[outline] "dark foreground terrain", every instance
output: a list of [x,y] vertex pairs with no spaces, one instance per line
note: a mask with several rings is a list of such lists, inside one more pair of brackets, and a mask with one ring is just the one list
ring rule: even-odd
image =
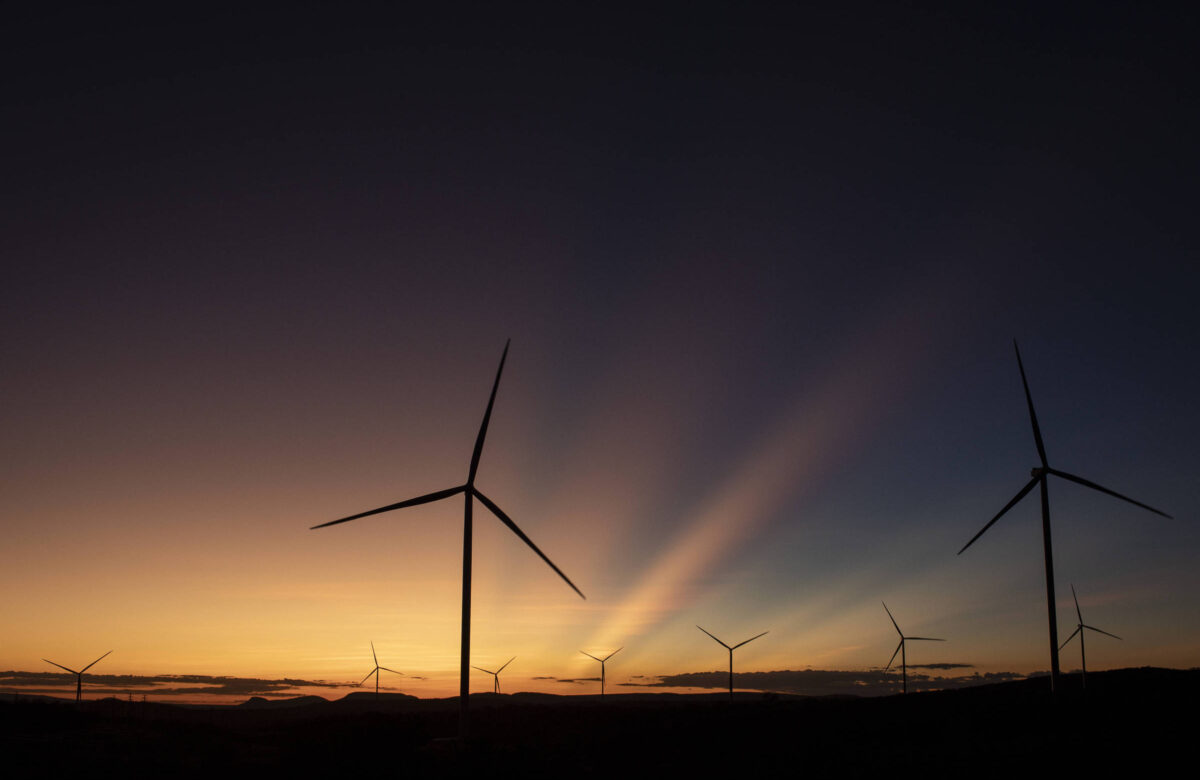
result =
[[1179,759],[1191,775],[1200,672],[1144,668],[1090,674],[1086,692],[1075,675],[1067,677],[1059,695],[1052,698],[1046,678],[949,691],[876,698],[816,698],[746,694],[731,703],[722,695],[653,694],[568,697],[529,694],[472,696],[472,737],[465,746],[441,738],[457,733],[457,701],[354,695],[342,700],[253,701],[238,707],[198,708],[104,700],[73,704],[7,700],[0,703],[0,763],[10,778],[69,772],[131,776],[205,777],[262,775],[343,776],[347,773],[415,777],[494,777],[515,772],[521,777],[674,776],[680,773],[758,775],[784,773],[809,777],[881,777],[921,770],[938,776],[1019,777],[1031,771],[1061,773],[1162,773]]

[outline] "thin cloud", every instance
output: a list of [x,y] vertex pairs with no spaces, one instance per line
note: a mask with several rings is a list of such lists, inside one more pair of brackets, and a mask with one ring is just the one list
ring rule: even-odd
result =
[[[841,695],[874,696],[895,693],[900,689],[900,675],[894,671],[886,673],[880,669],[860,670],[806,670],[737,673],[734,682],[735,689],[817,696]],[[915,667],[909,666],[908,685],[910,690],[939,690],[1011,680],[1024,679],[1027,675],[1005,672],[947,677],[912,671]],[[728,689],[728,673],[723,671],[666,674],[653,682],[624,682],[622,686],[652,688],[696,688],[722,690]],[[971,668],[970,664],[931,664],[921,667],[928,669],[958,669]]]
[[535,678],[540,679],[552,680],[559,683],[576,684],[595,682],[600,682],[600,677],[572,678],[565,678],[545,677],[543,678]]
[[[117,675],[87,674],[86,681],[88,688],[94,691],[98,688],[109,694],[125,693],[150,694],[157,696],[188,695],[200,694],[234,696],[284,696],[293,694],[301,688],[333,688],[352,687],[355,683],[318,681],[292,678],[269,679],[203,675]],[[0,686],[38,693],[61,693],[60,686],[73,686],[76,680],[74,675],[52,672],[0,671]]]

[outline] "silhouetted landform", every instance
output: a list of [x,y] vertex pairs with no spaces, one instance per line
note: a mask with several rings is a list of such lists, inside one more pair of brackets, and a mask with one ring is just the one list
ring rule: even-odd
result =
[[[250,709],[289,707],[300,707],[318,704],[329,701],[321,697],[310,695],[280,699],[269,699],[257,696],[252,697],[238,706]],[[369,695],[374,697],[373,693],[358,692],[350,695]]]
[[81,707],[0,698],[0,754],[13,776],[103,770],[121,776],[212,777],[284,772],[342,777],[368,771],[416,777],[492,777],[499,767],[511,767],[521,777],[678,776],[685,771],[704,776],[752,767],[755,775],[859,777],[928,770],[940,777],[1012,777],[1036,769],[1053,774],[1154,776],[1174,761],[1191,761],[1193,718],[1187,717],[1200,691],[1200,672],[1147,668],[1092,673],[1084,691],[1077,675],[1065,675],[1054,697],[1045,678],[889,697],[801,697],[776,694],[744,694],[729,702],[725,693],[556,696],[546,694],[476,695],[472,738],[465,743],[443,739],[456,733],[458,699],[423,700],[405,696],[356,694],[334,702],[312,697],[287,701],[252,700],[243,705],[201,708],[108,699],[84,702]]

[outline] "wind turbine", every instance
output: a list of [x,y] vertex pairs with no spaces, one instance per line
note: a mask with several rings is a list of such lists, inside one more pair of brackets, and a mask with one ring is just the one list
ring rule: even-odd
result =
[[885,670],[885,674],[889,669],[897,654],[901,654],[902,666],[902,692],[907,694],[906,653],[906,641],[916,640],[925,641],[945,641],[947,640],[937,638],[917,637],[908,637],[903,634],[886,605],[886,603],[882,603],[888,615],[897,631],[900,637],[900,642],[892,656]]
[[1031,470],[1032,479],[957,553],[963,552],[1038,484],[1040,490],[1043,537],[1051,661],[1051,690],[1056,689],[1060,670],[1057,630],[1047,477],[1053,475],[1107,494],[1173,520],[1168,514],[1085,479],[1053,468],[1049,466],[1046,453],[1016,341],[1013,339],[1030,417],[1034,437],[1041,464]]
[[113,651],[110,650],[86,666],[82,669],[77,671],[66,667],[62,665],[47,659],[43,660],[59,668],[76,675],[77,680],[76,703],[81,702],[82,674]]
[[602,670],[601,681],[601,694],[603,698],[605,690],[605,665],[607,661],[624,647],[622,646],[602,659],[581,650],[581,653],[596,661],[600,662]]
[[312,529],[327,527],[372,515],[432,502],[460,494],[464,494],[463,571],[460,668],[460,739],[466,740],[469,728],[468,704],[469,700],[470,612],[472,551],[472,517],[473,499],[477,499],[551,567],[582,598],[586,598],[574,584],[529,538],[500,508],[475,487],[475,479],[491,414],[510,341],[506,342],[491,393],[475,443],[465,484],[427,494],[318,525]]
[[378,662],[377,656],[371,640],[371,646],[373,658],[376,667],[370,672],[360,681],[359,686],[373,675],[376,677],[375,686],[375,698],[377,703],[379,694],[379,671],[387,671],[402,676],[403,674],[385,667],[381,667]]
[[733,650],[734,650],[770,632],[766,631],[731,647],[723,642],[708,631],[697,625],[696,627],[724,647],[729,651],[729,695],[731,702],[733,698]]
[[498,678],[499,673],[516,658],[513,657],[496,671],[487,670],[477,666],[471,667],[494,676],[494,688],[493,693],[500,694],[500,688]]
[[1082,687],[1086,688],[1086,662],[1084,636],[1083,629],[1088,629],[1111,637],[1119,640],[1122,638],[1115,635],[1097,628],[1087,625],[1082,622],[1082,617],[1074,587],[1072,583],[1071,587],[1078,619],[1077,629],[1062,644],[1059,649],[1064,648],[1077,634],[1080,640],[1082,673],[1081,679]]

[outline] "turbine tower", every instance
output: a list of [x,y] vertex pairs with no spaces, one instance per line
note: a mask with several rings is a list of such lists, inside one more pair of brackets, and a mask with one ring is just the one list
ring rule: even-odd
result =
[[381,513],[432,502],[464,494],[463,570],[460,668],[460,739],[466,740],[469,729],[469,677],[472,540],[472,519],[473,499],[477,499],[552,568],[582,598],[586,598],[569,578],[532,542],[507,514],[475,487],[475,479],[492,410],[510,342],[506,343],[474,447],[465,484],[427,494],[318,525],[312,529],[326,527]]
[[43,660],[59,668],[76,675],[77,679],[76,703],[81,703],[82,674],[113,651],[110,650],[86,666],[82,669],[77,671],[66,667],[62,665],[47,659]]
[[378,703],[379,689],[379,671],[387,671],[402,676],[403,674],[385,667],[380,666],[371,640],[371,647],[375,668],[359,682],[359,686],[373,675],[375,676],[375,699]]
[[890,668],[895,659],[897,653],[901,655],[902,665],[902,693],[907,694],[906,653],[906,641],[918,640],[921,641],[945,641],[947,640],[937,638],[917,637],[908,637],[903,634],[886,605],[886,603],[882,603],[888,615],[897,631],[900,637],[900,642],[892,656],[885,670],[885,674]]
[[1016,340],[1014,344],[1030,417],[1035,443],[1041,463],[1030,471],[1032,478],[957,554],[963,552],[1036,486],[1040,486],[1042,524],[1051,662],[1051,691],[1056,689],[1060,671],[1053,569],[1048,490],[1048,476],[1053,475],[1112,496],[1173,520],[1166,513],[1080,477],[1049,467],[1045,449]]
[[606,662],[623,648],[623,646],[601,659],[581,650],[580,652],[586,656],[600,662],[602,671],[601,678],[601,695],[604,696],[605,690],[605,666]]
[[733,650],[734,650],[770,632],[766,631],[731,647],[703,628],[697,625],[696,627],[704,633],[727,649],[729,653],[729,695],[731,702],[733,699]]
[[516,658],[513,657],[496,671],[487,670],[477,666],[473,666],[473,668],[486,673],[494,675],[494,686],[493,693],[499,694],[501,692],[498,679],[499,673]]
[[1072,583],[1071,587],[1078,619],[1078,623],[1076,629],[1062,644],[1059,649],[1063,648],[1077,635],[1079,636],[1081,651],[1081,687],[1086,688],[1086,664],[1085,645],[1084,641],[1085,637],[1083,629],[1088,629],[1113,638],[1120,640],[1121,637],[1083,623],[1080,609],[1075,591]]

